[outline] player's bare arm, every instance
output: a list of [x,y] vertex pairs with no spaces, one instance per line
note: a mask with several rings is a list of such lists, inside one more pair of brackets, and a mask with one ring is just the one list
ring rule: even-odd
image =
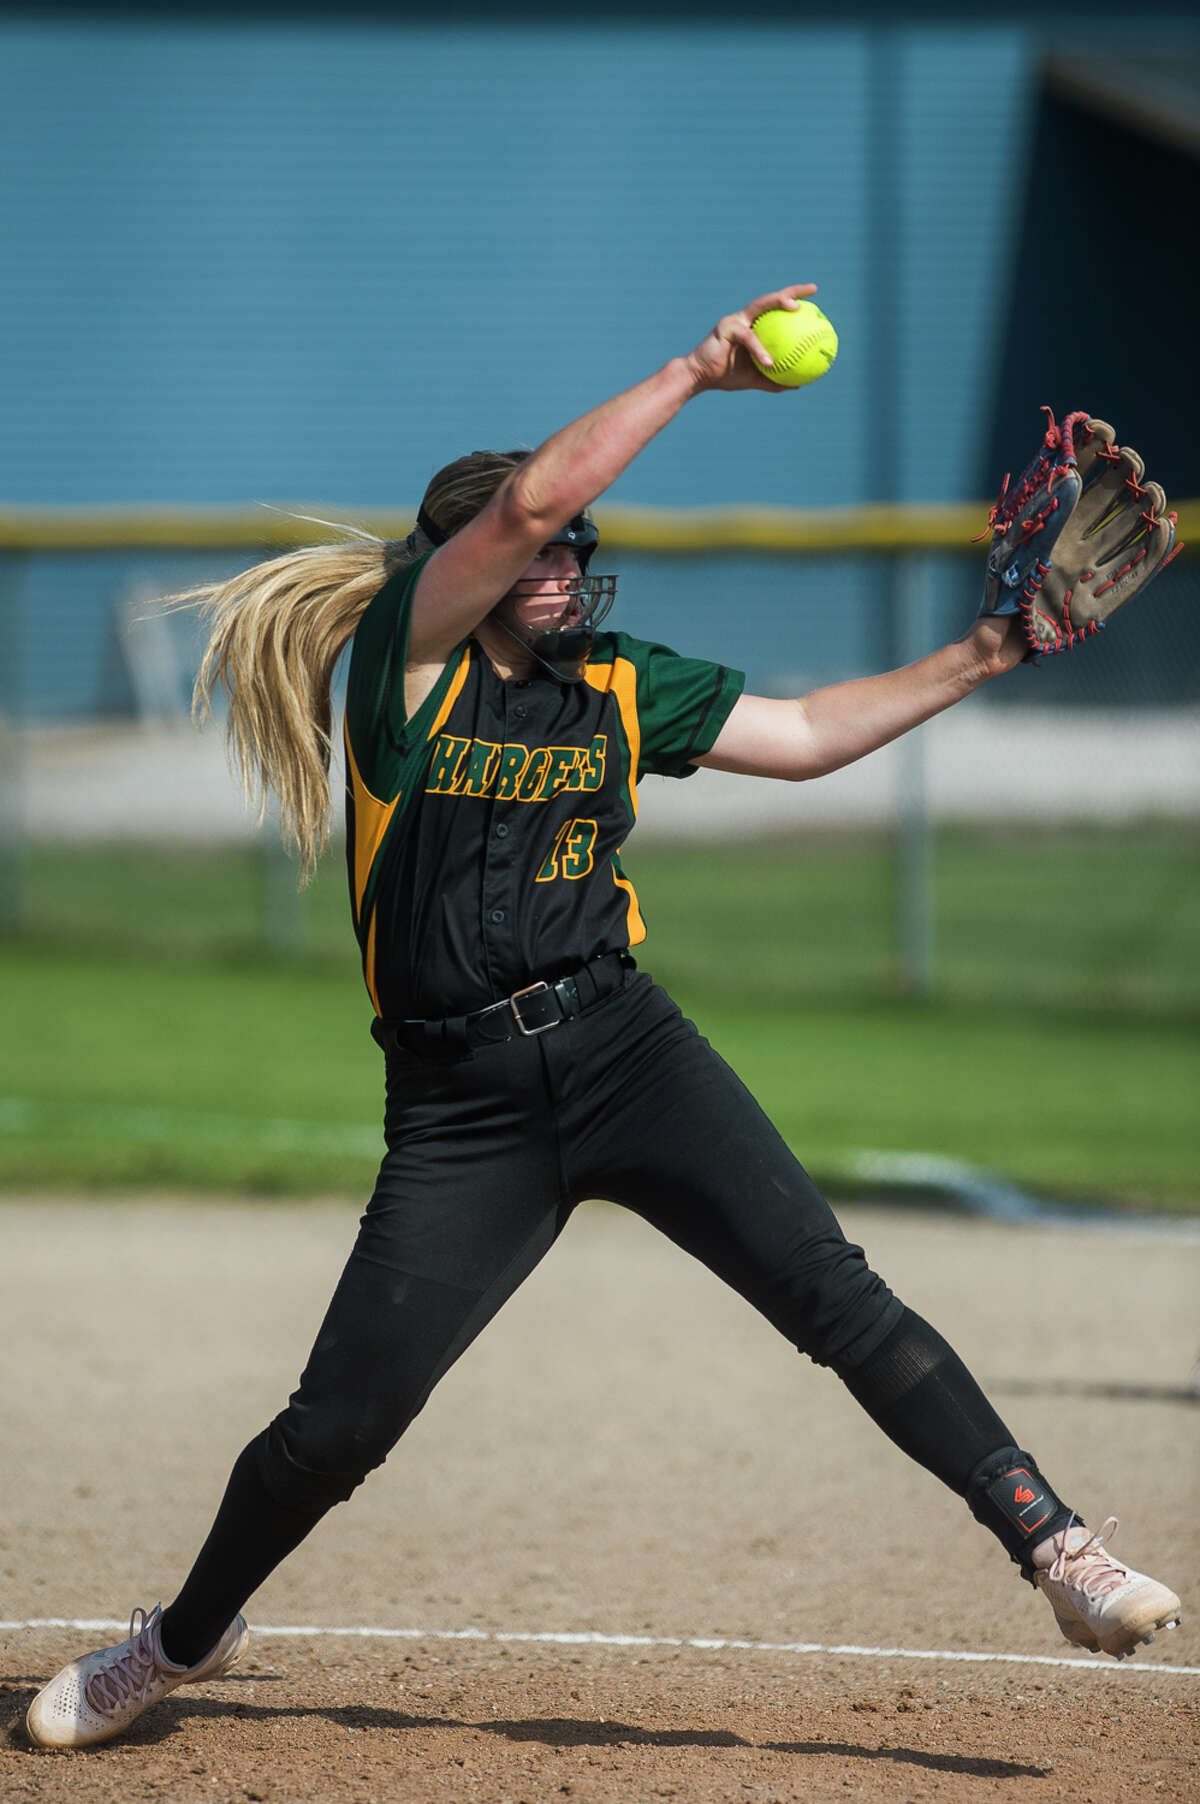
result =
[[794,700],[744,694],[735,705],[710,752],[693,760],[700,765],[732,773],[801,781],[829,774],[873,752],[961,700],[988,680],[1016,666],[1024,655],[1025,645],[1010,621],[1001,632],[996,620],[977,620],[963,638],[908,666],[893,671],[822,688]]
[[560,528],[599,497],[693,397],[707,391],[756,389],[777,394],[786,392],[762,373],[753,360],[771,361],[753,329],[753,320],[770,308],[789,308],[816,291],[816,285],[804,282],[770,292],[720,320],[692,352],[672,360],[648,378],[599,405],[553,435],[504,483],[481,513],[433,554],[421,575],[413,601],[408,657],[413,692],[428,688],[454,647],[468,636],[523,575],[538,552]]
[[1015,483],[1006,482],[989,520],[993,536],[980,612],[971,629],[952,645],[900,671],[826,688],[793,702],[741,697],[709,753],[694,761],[727,771],[800,780],[836,770],[894,739],[1024,659],[1038,660],[1087,642],[1176,555],[1176,514],[1168,509],[1162,485],[1146,479],[1144,459],[1132,447],[1118,445],[1112,426],[1078,410],[1050,423],[1034,457]]

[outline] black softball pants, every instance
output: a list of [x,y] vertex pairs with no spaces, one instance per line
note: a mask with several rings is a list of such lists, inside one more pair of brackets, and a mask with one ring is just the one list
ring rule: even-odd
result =
[[[169,1655],[189,1665],[206,1653],[244,1600],[321,1517],[382,1463],[438,1382],[549,1250],[579,1201],[601,1198],[632,1209],[737,1290],[801,1351],[834,1370],[895,1442],[972,1503],[972,1478],[1014,1445],[1008,1431],[945,1340],[898,1300],[843,1234],[831,1210],[740,1080],[648,976],[630,971],[612,994],[548,1032],[433,1060],[399,1050],[387,1058],[386,1153],[354,1246],[293,1397],[238,1461],[214,1528],[183,1591],[162,1620]],[[991,1527],[1018,1557],[1002,1522]]]
[[745,1087],[648,976],[630,973],[622,987],[581,1015],[543,1034],[480,1048],[464,1059],[434,1064],[400,1051],[387,1060],[386,1156],[367,1212],[296,1393],[269,1430],[262,1475],[279,1502],[304,1507],[340,1502],[386,1456],[441,1378],[547,1252],[582,1199],[605,1199],[631,1208],[732,1285],[801,1349],[823,1363],[857,1362],[885,1336],[903,1307],[844,1237],[829,1208]]

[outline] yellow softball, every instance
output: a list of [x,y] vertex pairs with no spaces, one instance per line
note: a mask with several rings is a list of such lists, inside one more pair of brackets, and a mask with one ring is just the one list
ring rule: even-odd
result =
[[770,368],[755,360],[756,366],[775,383],[787,387],[805,386],[824,375],[836,359],[838,348],[837,332],[823,312],[811,301],[800,301],[795,309],[770,309],[754,320],[754,331],[774,361]]

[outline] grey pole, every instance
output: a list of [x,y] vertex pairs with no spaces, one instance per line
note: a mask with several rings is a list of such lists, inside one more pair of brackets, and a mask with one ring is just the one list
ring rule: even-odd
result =
[[[259,895],[260,899],[260,940],[265,952],[274,957],[289,958],[302,953],[307,943],[307,913],[305,896],[298,886],[298,866],[288,855],[281,838],[278,803],[274,795],[268,795],[264,819],[258,842]],[[263,557],[277,556],[282,547],[268,544],[262,547]]]
[[[899,764],[896,881],[897,912],[896,923],[897,982],[902,994],[926,1000],[933,994],[935,957],[933,838],[928,795],[926,729],[919,727],[905,735],[898,743]],[[894,566],[894,599],[898,661],[907,664],[928,652],[931,617],[932,564],[929,557],[910,553],[898,556]]]
[[24,583],[26,560],[14,554],[0,562],[0,934],[18,934],[26,925],[27,852],[26,786],[23,738],[25,715]]
[[304,951],[307,941],[307,914],[305,897],[298,887],[298,867],[294,859],[288,856],[280,837],[278,809],[272,797],[267,810],[259,840],[260,914],[261,940],[265,951],[274,957],[293,957]]

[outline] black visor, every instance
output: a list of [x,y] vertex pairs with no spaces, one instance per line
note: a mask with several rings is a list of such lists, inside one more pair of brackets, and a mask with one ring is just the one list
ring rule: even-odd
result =
[[576,552],[582,573],[586,574],[589,561],[599,542],[598,530],[593,519],[587,513],[580,513],[566,523],[555,536],[548,540],[548,544],[570,547]]

